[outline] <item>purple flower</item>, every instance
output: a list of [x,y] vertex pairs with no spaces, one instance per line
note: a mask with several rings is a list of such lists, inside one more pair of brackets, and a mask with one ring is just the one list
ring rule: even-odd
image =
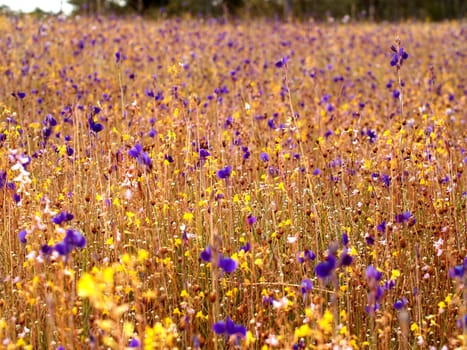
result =
[[18,193],[14,193],[13,196],[13,200],[16,202],[14,203],[19,203],[21,201],[21,197]]
[[83,248],[86,244],[86,240],[84,236],[78,231],[71,229],[66,230],[66,235],[65,239],[68,244],[72,244],[75,247],[79,248]]
[[231,166],[227,166],[222,169],[218,171],[217,172],[217,176],[221,179],[225,179],[229,178],[232,172],[232,168]]
[[302,252],[299,252],[297,255],[297,260],[299,263],[303,263],[309,260],[315,260],[316,256],[312,250],[306,249]]
[[139,340],[135,338],[132,338],[129,343],[128,346],[128,347],[133,348],[139,348],[141,345]]
[[309,292],[313,289],[313,285],[312,281],[308,279],[303,279],[301,283],[301,293],[304,294],[308,293]]
[[200,257],[201,259],[206,262],[210,262],[212,258],[212,251],[210,246],[208,246],[201,252]]
[[393,289],[395,286],[395,281],[390,279],[391,280],[387,280],[384,284],[384,290],[388,290],[386,291]]
[[0,173],[0,189],[4,188],[7,182],[7,174],[5,170],[1,170]]
[[369,138],[369,142],[372,143],[374,143],[377,137],[377,135],[376,131],[372,130],[368,130],[367,129],[366,134]]
[[391,180],[389,176],[385,174],[382,174],[381,176],[381,180],[383,183],[385,187],[389,187],[390,185]]
[[143,150],[141,145],[137,143],[128,151],[128,155],[134,158],[138,158],[138,157],[141,153]]
[[330,276],[336,266],[336,260],[334,256],[332,255],[328,255],[325,261],[322,262],[315,266],[315,272],[318,277],[324,279]]
[[251,245],[248,241],[245,245],[241,246],[239,250],[242,251],[242,249],[245,253],[249,251],[250,251],[251,247]]
[[60,242],[55,245],[53,249],[62,256],[66,256],[71,253],[74,248],[83,248],[86,244],[86,240],[84,236],[78,231],[73,229],[67,229],[66,232],[65,238]]
[[66,211],[63,211],[53,217],[52,220],[53,223],[59,225],[63,223],[63,222],[70,221],[74,218],[73,214],[70,213]]
[[95,122],[93,117],[89,117],[88,119],[88,123],[91,130],[93,132],[97,134],[98,132],[102,131],[104,127],[103,126],[102,124]]
[[276,62],[275,65],[277,68],[281,68],[281,67],[285,66],[288,61],[288,58],[284,56],[283,58],[282,56],[282,59]]
[[342,244],[346,247],[347,247],[349,242],[349,238],[347,233],[343,233],[342,238]]
[[143,149],[141,145],[137,143],[137,144],[128,151],[128,155],[131,157],[136,159],[138,163],[146,166],[150,168],[152,167],[152,161],[148,154],[147,153],[143,151]]
[[27,242],[26,235],[27,237],[27,231],[25,230],[21,230],[18,234],[19,239],[22,244],[26,244]]
[[48,245],[42,245],[40,249],[41,253],[45,255],[50,255],[53,251],[53,247],[52,247]]
[[203,160],[205,160],[209,155],[210,157],[210,155],[209,151],[203,148],[199,149],[199,158]]
[[400,91],[396,89],[392,91],[394,92],[392,93],[394,98],[396,99],[400,97]]
[[269,161],[269,157],[268,153],[264,152],[263,151],[260,155],[260,160],[264,162],[268,162]]
[[247,222],[250,227],[257,222],[257,221],[256,217],[250,214],[247,219]]
[[401,66],[405,60],[407,60],[409,56],[407,52],[401,47],[398,52],[397,49],[393,46],[391,46],[391,49],[393,53],[390,63],[391,66]]
[[403,60],[407,60],[409,56],[407,52],[401,47],[399,50],[399,55],[401,58],[401,63],[402,61]]
[[369,245],[373,245],[375,241],[374,237],[370,235],[367,235],[365,238],[365,240],[368,246]]
[[393,306],[396,310],[400,310],[407,305],[408,302],[406,298],[404,297],[403,296],[402,300],[397,300],[393,305]]
[[347,248],[344,248],[344,249],[340,256],[339,261],[339,266],[349,266],[351,265],[353,261],[353,257],[347,253]]
[[382,273],[377,270],[373,265],[369,265],[366,270],[366,276],[367,280],[374,280],[378,281],[381,280],[382,276]]
[[219,335],[226,335],[227,337],[234,336],[238,336],[242,338],[244,338],[245,337],[247,332],[245,327],[240,324],[238,324],[233,321],[228,317],[227,317],[225,321],[219,321],[215,323],[214,323],[212,327],[214,332]]
[[466,268],[465,264],[463,265],[458,265],[454,267],[449,269],[449,276],[453,279],[457,278],[458,279],[462,279],[464,276]]
[[386,221],[383,220],[380,224],[377,225],[377,231],[383,233],[385,233],[386,229]]
[[395,218],[395,222],[398,223],[405,223],[412,219],[415,219],[411,213],[410,211],[406,211],[396,215]]
[[231,273],[235,271],[237,269],[238,265],[237,261],[235,260],[234,259],[221,257],[218,262],[218,265],[223,271],[227,273]]

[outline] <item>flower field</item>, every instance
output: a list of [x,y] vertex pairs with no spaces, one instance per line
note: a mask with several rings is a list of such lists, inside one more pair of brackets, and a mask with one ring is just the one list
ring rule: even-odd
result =
[[167,19],[153,22],[137,19],[0,17],[0,37],[0,348],[10,349],[467,349],[467,25],[463,22],[383,24],[333,24],[196,20]]

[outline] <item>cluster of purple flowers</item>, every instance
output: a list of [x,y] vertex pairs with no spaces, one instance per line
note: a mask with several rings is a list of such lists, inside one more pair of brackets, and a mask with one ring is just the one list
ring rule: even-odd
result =
[[136,159],[139,164],[146,166],[149,168],[152,168],[152,161],[147,152],[143,151],[143,150],[142,146],[138,143],[128,151],[128,155],[131,157]]
[[84,248],[86,244],[86,240],[84,236],[78,231],[73,229],[67,229],[66,234],[62,241],[58,242],[54,246],[44,245],[41,248],[41,252],[46,255],[52,254],[55,250],[59,255],[67,257],[75,248]]
[[213,324],[212,328],[215,333],[219,335],[224,335],[228,337],[235,336],[242,338],[245,338],[247,332],[246,327],[240,324],[236,323],[228,317],[224,320],[226,321],[222,320],[217,322]]
[[409,211],[405,211],[395,216],[395,222],[398,223],[408,223],[411,225],[415,224],[416,223],[416,219],[413,214]]
[[342,238],[343,249],[340,254],[339,259],[336,259],[336,252],[337,248],[328,249],[329,252],[325,260],[315,266],[315,272],[318,277],[324,279],[329,278],[334,270],[338,267],[343,267],[350,266],[353,261],[353,257],[348,254],[348,249],[349,239],[347,233],[343,233]]
[[225,179],[229,178],[232,172],[232,167],[228,165],[218,171],[217,172],[217,176],[221,179]]
[[[231,273],[235,271],[237,269],[238,265],[237,261],[231,258],[225,257],[224,257],[220,254],[217,261],[217,266],[225,272],[227,273]],[[213,258],[213,254],[212,250],[210,246],[208,246],[201,252],[200,256],[201,260],[205,261],[206,262],[212,262]]]
[[373,265],[369,265],[366,270],[366,277],[369,289],[368,298],[368,304],[366,307],[366,312],[372,315],[379,309],[380,305],[380,301],[383,296],[384,292],[383,288],[380,286],[379,282],[382,278],[382,272],[378,271]]
[[395,66],[399,67],[402,66],[403,62],[408,59],[409,56],[407,52],[401,46],[398,51],[395,46],[391,46],[391,49],[393,53],[392,60],[391,58],[390,64],[391,66]]
[[[84,248],[86,244],[86,240],[84,236],[78,231],[69,227],[66,231],[65,236],[61,241],[52,246],[46,245],[41,246],[41,252],[46,255],[52,254],[55,250],[59,255],[67,257],[75,248]],[[51,218],[52,223],[58,225],[62,225],[62,224],[72,220],[74,218],[73,214],[66,211],[63,211]],[[18,234],[19,239],[21,243],[26,244],[27,242],[27,235],[30,233],[26,230],[21,230]]]

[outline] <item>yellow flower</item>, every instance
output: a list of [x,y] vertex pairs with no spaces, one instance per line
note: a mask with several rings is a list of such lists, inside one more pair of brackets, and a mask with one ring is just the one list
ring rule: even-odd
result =
[[295,331],[295,336],[297,339],[305,337],[310,336],[313,334],[313,330],[310,328],[308,324],[304,324],[297,329]]
[[328,310],[326,310],[323,316],[319,321],[318,319],[318,325],[321,330],[325,333],[329,334],[332,332],[333,326],[333,317],[332,313]]

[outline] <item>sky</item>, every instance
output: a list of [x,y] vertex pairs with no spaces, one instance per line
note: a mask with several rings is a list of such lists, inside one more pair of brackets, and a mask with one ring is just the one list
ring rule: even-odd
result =
[[67,0],[0,0],[0,6],[4,5],[8,6],[12,10],[19,11],[28,12],[32,11],[37,8],[40,8],[45,11],[58,12],[62,9],[66,13],[70,13],[72,9],[72,5],[69,5]]

